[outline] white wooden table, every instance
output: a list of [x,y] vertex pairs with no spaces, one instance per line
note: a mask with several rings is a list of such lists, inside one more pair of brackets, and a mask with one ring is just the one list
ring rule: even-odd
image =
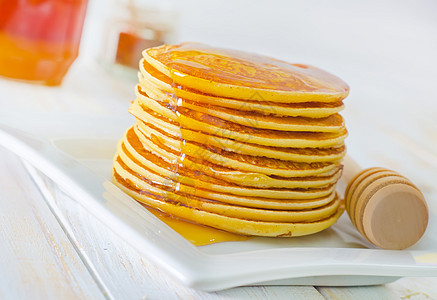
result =
[[[381,286],[335,288],[331,287],[277,286],[243,287],[212,293],[201,292],[187,288],[172,280],[155,265],[128,245],[31,165],[0,147],[0,299],[277,299],[437,299],[437,278],[403,278],[393,283]],[[410,8],[403,2],[396,14],[387,14],[391,17],[386,34],[391,38],[390,30],[400,19],[405,20],[399,30],[407,28],[422,31],[404,33],[414,45],[395,40],[374,53],[369,45],[367,53],[359,52],[362,48],[358,37],[351,36],[350,43],[324,45],[323,55],[317,55],[314,41],[299,35],[290,22],[306,19],[290,10],[291,19],[282,20],[292,28],[281,35],[293,32],[296,45],[268,34],[268,28],[276,28],[273,14],[264,15],[274,23],[266,22],[267,30],[249,17],[245,20],[271,39],[268,44],[259,43],[258,37],[250,37],[245,24],[239,23],[232,17],[236,10],[220,7],[218,3],[212,2],[210,11],[198,16],[199,11],[206,8],[193,0],[181,12],[181,37],[185,40],[197,40],[245,49],[258,46],[260,52],[294,60],[288,49],[294,49],[298,61],[313,63],[336,73],[351,85],[352,93],[346,102],[347,108],[344,113],[350,133],[347,143],[350,154],[364,167],[380,165],[398,170],[408,177],[422,189],[432,209],[437,208],[437,103],[435,93],[437,63],[431,48],[437,49],[437,41],[434,30],[436,23],[426,15],[408,19]],[[107,116],[126,114],[129,101],[133,99],[134,81],[107,74],[95,61],[94,38],[99,29],[97,13],[100,1],[91,1],[88,16],[95,17],[85,25],[83,50],[85,54],[74,64],[61,88],[49,88],[24,84],[0,79],[0,113],[35,112],[65,112]],[[241,25],[224,37],[213,39],[201,24],[220,9],[227,15],[225,19],[214,18],[207,29],[228,23],[228,26]],[[336,9],[325,7],[310,11],[310,4],[298,4],[300,9],[316,19],[328,10],[334,19],[348,10],[353,13],[355,8]],[[380,29],[382,17],[359,26],[354,23],[345,31],[361,29],[372,22],[377,24],[367,28],[372,34]],[[325,41],[329,39],[322,31],[326,24],[318,26],[309,23],[308,32]],[[389,53],[398,43],[403,45],[403,52]],[[308,51],[299,49],[306,40],[312,48]],[[425,14],[427,7],[422,2],[416,9]],[[382,7],[382,11],[388,11],[393,2]],[[340,54],[338,46],[349,47]],[[272,9],[278,13],[282,11],[279,5]],[[240,1],[233,5],[237,8],[245,3]],[[366,13],[366,7],[361,7],[360,11]],[[427,41],[419,39],[425,34]],[[199,27],[193,26],[194,22],[200,23]],[[413,52],[421,55],[412,57]],[[249,11],[256,13],[252,6]]]

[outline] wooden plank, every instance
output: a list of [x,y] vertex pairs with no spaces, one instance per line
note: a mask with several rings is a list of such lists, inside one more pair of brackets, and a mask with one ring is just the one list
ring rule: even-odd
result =
[[0,299],[82,299],[86,298],[99,299],[105,298],[79,257],[68,239],[52,214],[38,190],[24,168],[20,160],[2,148],[0,148],[0,261]]
[[326,299],[333,300],[347,300],[351,299],[358,300],[370,300],[391,299],[395,299],[397,298],[393,292],[387,289],[383,286],[365,286],[363,287],[318,287],[317,289]]
[[414,278],[403,278],[395,282],[385,285],[386,289],[390,291],[400,299],[437,299],[437,288],[436,290],[437,282],[437,278],[433,277],[419,278],[412,277]]
[[428,278],[406,277],[389,284],[379,286],[359,287],[334,288],[332,287],[317,287],[318,291],[325,297],[328,299],[342,300],[355,299],[359,300],[376,299],[374,300],[385,299],[437,299],[437,278],[428,277]]
[[52,197],[53,203],[62,215],[59,219],[66,220],[73,236],[70,240],[75,240],[89,259],[89,263],[108,288],[108,293],[116,299],[282,299],[286,298],[301,299],[324,299],[314,287],[269,286],[249,287],[241,287],[213,293],[207,293],[188,288],[172,280],[157,266],[146,258],[141,256],[138,252],[117,236],[87,211],[83,207],[60,190],[45,176],[32,171],[31,173],[43,180],[43,185],[38,186],[51,194],[45,193],[47,197]]

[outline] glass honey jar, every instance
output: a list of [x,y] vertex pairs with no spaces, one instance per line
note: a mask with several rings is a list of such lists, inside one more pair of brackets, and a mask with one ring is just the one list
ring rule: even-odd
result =
[[156,2],[152,2],[136,0],[119,0],[117,5],[114,9],[107,22],[105,39],[103,45],[103,50],[100,58],[104,65],[112,71],[121,72],[124,74],[138,70],[138,65],[142,55],[141,53],[144,49],[174,42],[177,19],[177,14],[172,5],[164,1]]
[[80,41],[88,0],[0,0],[0,76],[24,81],[52,86],[59,85],[70,67],[78,55]]

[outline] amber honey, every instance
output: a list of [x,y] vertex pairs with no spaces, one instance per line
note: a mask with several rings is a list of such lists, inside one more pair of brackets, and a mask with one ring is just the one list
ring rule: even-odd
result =
[[58,1],[48,0],[26,1],[6,0],[0,0],[0,76],[48,85],[59,85],[71,65],[78,55],[79,45],[86,8],[87,0],[62,0]]
[[170,46],[164,51],[154,53],[154,58],[171,69],[172,79],[176,82],[187,75],[191,77],[203,79],[214,82],[260,89],[271,89],[283,91],[295,91],[316,93],[347,92],[349,88],[342,80],[320,69],[304,64],[293,64],[264,56],[233,50],[216,48],[201,44],[187,43],[176,46]]
[[153,213],[153,214],[186,239],[193,244],[197,246],[203,246],[221,242],[242,241],[247,240],[251,237],[247,236],[239,235],[228,232],[210,227],[188,222],[178,219],[172,217],[168,215],[158,211],[151,209],[148,210]]

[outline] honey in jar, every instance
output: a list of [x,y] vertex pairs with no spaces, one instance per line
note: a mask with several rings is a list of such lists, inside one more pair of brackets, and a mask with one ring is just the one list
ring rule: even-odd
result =
[[81,34],[86,10],[87,0],[0,0],[0,75],[9,78],[47,85],[59,85],[67,71],[78,55]]

